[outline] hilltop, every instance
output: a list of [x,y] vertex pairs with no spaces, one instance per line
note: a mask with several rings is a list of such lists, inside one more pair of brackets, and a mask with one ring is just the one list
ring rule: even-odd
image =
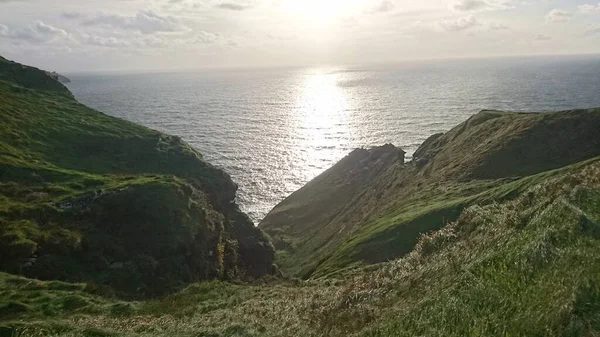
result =
[[[369,150],[356,150],[275,207],[258,226],[271,236],[278,253],[277,263],[285,274],[306,278],[322,276],[345,267],[382,262],[405,255],[414,248],[420,235],[441,228],[447,223],[455,220],[468,205],[502,201],[514,195],[505,188],[508,182],[582,161],[600,155],[600,108],[549,113],[518,113],[494,111],[483,111],[444,134],[433,135],[415,152],[413,161],[407,164],[397,154],[400,150],[390,145]],[[530,180],[522,179],[519,184],[527,187]]]
[[227,279],[260,277],[273,272],[273,249],[268,239],[238,208],[234,201],[237,188],[228,174],[204,161],[202,155],[181,140],[96,111],[78,103],[63,85],[43,71],[0,58],[0,270],[46,280],[79,281],[91,282],[101,291],[114,291],[125,296],[140,297],[151,296],[180,289],[191,282],[215,278]]

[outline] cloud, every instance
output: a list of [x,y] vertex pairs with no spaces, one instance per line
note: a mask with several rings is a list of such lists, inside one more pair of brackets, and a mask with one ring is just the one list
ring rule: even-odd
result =
[[579,12],[583,14],[590,14],[596,12],[600,12],[600,2],[596,5],[591,4],[587,4],[579,5],[578,8]]
[[243,11],[251,8],[251,6],[239,4],[239,3],[228,2],[224,2],[216,5],[215,7],[222,9],[237,11]]
[[140,31],[143,34],[147,34],[189,31],[189,29],[181,23],[179,19],[171,16],[162,16],[151,11],[140,11],[134,16],[123,16],[115,14],[108,14],[104,13],[100,14],[95,17],[84,22],[84,25],[89,26],[103,26],[126,30]]
[[99,47],[129,49],[134,50],[172,48],[194,48],[201,45],[221,44],[225,42],[220,34],[203,31],[198,31],[188,35],[176,37],[162,34],[156,35],[151,35],[139,33],[126,34],[120,37],[82,34],[81,40],[82,44]]
[[377,13],[384,13],[392,11],[396,8],[395,4],[392,1],[388,0],[383,0],[373,7],[366,10],[366,13],[374,14]]
[[539,34],[532,38],[536,41],[547,41],[552,40],[552,37],[543,34]]
[[600,24],[596,24],[594,25],[589,25],[585,33],[587,36],[598,35],[600,34]]
[[27,27],[12,30],[8,27],[4,25],[0,25],[0,37],[21,41],[33,43],[49,43],[63,41],[75,42],[71,35],[64,30],[44,23],[41,21],[36,21]]
[[130,46],[130,43],[120,39],[113,37],[105,37],[94,35],[87,35],[83,37],[82,43],[95,46],[106,47],[116,48],[117,47],[126,47]]
[[85,16],[81,13],[72,11],[61,12],[61,17],[68,19],[78,19],[83,17]]
[[214,43],[218,40],[218,36],[216,34],[204,31],[201,31],[194,36],[191,41],[192,43],[201,44],[210,44]]
[[283,35],[267,34],[267,37],[272,40],[285,41],[294,40],[298,39],[298,36],[294,35]]
[[479,21],[473,16],[469,16],[451,20],[445,20],[439,21],[439,24],[442,29],[446,31],[463,31],[480,25]]
[[510,27],[504,24],[500,23],[493,22],[489,24],[489,28],[492,30],[509,30],[510,28]]
[[463,12],[472,12],[494,10],[505,9],[513,7],[512,2],[508,0],[452,0],[450,3],[450,8],[456,11]]
[[489,3],[487,1],[483,0],[458,0],[451,5],[452,8],[458,11],[471,11],[484,9],[489,7]]
[[573,16],[573,14],[569,13],[569,12],[556,9],[552,9],[547,15],[546,18],[546,22],[549,23],[562,23],[570,21]]

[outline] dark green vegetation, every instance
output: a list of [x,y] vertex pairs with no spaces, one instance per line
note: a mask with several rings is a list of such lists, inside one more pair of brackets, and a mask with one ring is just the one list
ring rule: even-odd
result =
[[[441,228],[448,222],[454,221],[467,206],[475,204],[485,204],[513,197],[524,189],[552,175],[552,170],[600,155],[600,108],[552,113],[513,113],[494,111],[483,111],[445,134],[432,136],[417,151],[412,162],[404,164],[395,147],[388,146],[367,150],[357,150],[275,207],[259,226],[271,236],[278,251],[277,263],[284,273],[302,278],[319,277],[349,266],[382,262],[405,255],[413,249],[420,235]],[[549,172],[545,175],[534,177],[530,176],[542,172]]]
[[422,145],[412,162],[404,165],[401,151],[391,145],[354,152],[274,209],[261,226],[271,234],[279,251],[278,260],[286,273],[308,277],[309,281],[272,277],[246,282],[272,272],[273,249],[268,240],[232,202],[237,188],[226,174],[201,160],[200,155],[180,140],[94,111],[77,103],[66,89],[42,72],[0,59],[0,267],[9,273],[0,273],[0,336],[164,336],[207,337],[344,336],[381,337],[404,336],[600,336],[600,109],[541,114],[524,114],[484,111],[444,135],[433,136]]
[[189,283],[218,277],[225,279],[259,277],[272,272],[273,249],[268,239],[233,203],[237,187],[227,174],[202,160],[201,155],[179,139],[101,113],[79,104],[64,86],[40,70],[0,59],[0,270],[42,279],[87,282],[99,293],[112,292],[135,297],[154,295],[179,289]]

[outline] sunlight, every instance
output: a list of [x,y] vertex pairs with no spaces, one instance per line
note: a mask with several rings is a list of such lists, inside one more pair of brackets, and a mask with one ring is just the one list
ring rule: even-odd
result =
[[343,89],[338,86],[339,74],[328,69],[323,69],[316,72],[307,74],[298,96],[298,105],[300,109],[295,125],[302,135],[302,143],[300,147],[304,153],[301,157],[305,158],[310,169],[305,174],[307,179],[312,179],[326,168],[325,164],[332,158],[340,155],[340,142],[347,138],[350,103]]
[[297,19],[304,21],[309,27],[316,28],[325,28],[333,24],[340,19],[346,17],[359,13],[364,7],[366,0],[285,0],[284,5],[284,10]]

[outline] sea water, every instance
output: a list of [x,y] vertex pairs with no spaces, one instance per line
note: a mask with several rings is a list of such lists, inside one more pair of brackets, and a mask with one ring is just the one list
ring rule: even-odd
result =
[[205,159],[229,172],[239,188],[237,201],[256,223],[275,205],[357,147],[370,147],[391,143],[404,149],[409,157],[428,136],[448,130],[483,109],[495,109],[519,111],[547,111],[579,108],[600,107],[600,56],[563,56],[465,60],[428,61],[368,66],[327,66],[295,68],[217,70],[141,73],[92,73],[68,74],[72,81],[68,86],[79,101],[102,112],[181,137],[203,154]]

